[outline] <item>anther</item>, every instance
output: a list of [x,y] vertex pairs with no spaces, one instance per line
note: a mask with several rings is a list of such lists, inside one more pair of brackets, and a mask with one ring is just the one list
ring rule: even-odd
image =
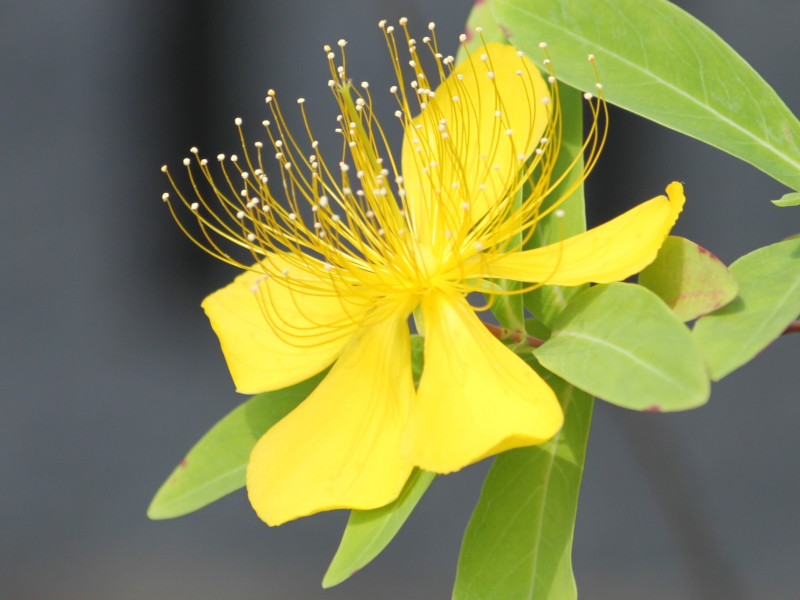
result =
[[337,44],[340,48],[344,48],[346,46],[347,42],[347,41],[343,39],[339,39],[341,40],[338,40]]
[[488,59],[488,55],[484,53],[480,55],[480,59],[482,62],[486,62]]
[[465,33],[464,35],[463,33],[459,35],[459,40],[461,43],[465,43],[467,41],[467,37]]
[[475,250],[479,251],[483,250],[484,246],[482,242],[475,242],[474,245]]
[[490,79],[494,79],[495,75],[496,74],[492,71],[488,71],[490,72],[487,72],[487,77]]
[[236,126],[241,126],[243,122],[241,118],[238,117],[234,119],[234,122]]
[[588,101],[592,100],[593,96],[594,95],[589,92],[585,92],[583,95],[584,99]]
[[251,233],[250,232],[247,236],[247,240],[252,243],[253,242],[255,242],[257,238],[256,238],[255,234]]
[[297,101],[298,104],[302,104],[305,103],[305,99],[303,98],[298,98]]
[[540,48],[543,49],[547,48],[547,46],[548,46],[546,42],[540,42],[539,45]]
[[169,201],[169,193],[166,192],[162,194],[162,200],[165,202]]
[[194,147],[190,148],[190,153],[195,154],[195,155],[198,154],[198,149],[197,147]]
[[565,217],[565,211],[562,209],[556,209],[558,210],[554,211],[554,216],[559,219],[561,219]]
[[429,22],[428,24],[428,28],[431,32],[432,31],[435,29],[435,23],[433,22]]
[[184,166],[188,166],[191,164],[191,160],[188,158],[184,158],[182,162]]
[[245,212],[240,210],[240,211],[237,212],[236,217],[238,220],[242,220],[246,217],[246,213]]
[[296,213],[292,212],[288,214],[288,218],[292,221],[296,221],[297,220],[297,216]]
[[195,212],[199,209],[199,205],[197,202],[193,202],[190,206],[190,211],[191,209],[194,213]]
[[595,59],[595,55],[593,54],[589,54],[587,57],[587,59],[588,61],[593,62]]

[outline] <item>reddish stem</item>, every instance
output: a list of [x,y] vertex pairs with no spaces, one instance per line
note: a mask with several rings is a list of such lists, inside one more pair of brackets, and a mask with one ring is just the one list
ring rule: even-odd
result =
[[800,320],[795,320],[787,326],[783,333],[783,334],[796,333],[800,332]]
[[484,322],[483,325],[496,337],[501,340],[510,340],[519,343],[525,343],[532,347],[540,347],[545,341],[532,336],[527,335],[523,332],[519,330],[513,330]]

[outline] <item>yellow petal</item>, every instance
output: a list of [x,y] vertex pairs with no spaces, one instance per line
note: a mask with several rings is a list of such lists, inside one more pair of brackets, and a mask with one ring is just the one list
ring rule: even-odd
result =
[[562,425],[563,413],[553,391],[528,365],[489,333],[463,298],[439,292],[424,297],[421,304],[425,329],[425,364],[417,394],[402,441],[401,452],[420,468],[441,473],[454,471],[485,457],[511,448],[541,443],[552,437]]
[[[435,97],[426,97],[427,106],[407,130],[402,149],[402,171],[407,198],[417,233],[423,242],[430,241],[434,227],[453,230],[466,213],[467,228],[508,192],[522,163],[519,156],[528,157],[539,142],[548,122],[548,109],[541,99],[549,96],[549,91],[536,66],[526,58],[518,56],[515,48],[491,42],[462,61],[435,91]],[[488,57],[486,61],[481,60],[482,54]]]
[[667,188],[668,197],[660,196],[641,204],[618,217],[602,225],[558,243],[526,251],[499,255],[492,261],[483,266],[483,276],[509,279],[526,282],[539,282],[550,285],[572,286],[590,282],[605,283],[622,280],[640,271],[654,260],[659,249],[675,223],[685,201],[683,186],[674,181]]
[[247,471],[247,487],[250,501],[259,516],[271,526],[319,511],[342,508],[373,509],[393,501],[399,494],[414,465],[399,456],[399,439],[414,392],[411,368],[410,339],[405,310],[371,327],[362,330],[353,337],[330,372],[311,395],[260,439],[252,451]]
[[[333,362],[358,326],[356,321],[369,307],[356,305],[336,292],[329,283],[315,278],[313,292],[303,293],[302,285],[292,290],[271,278],[264,278],[262,273],[248,271],[238,277],[230,284],[207,297],[202,304],[219,341],[238,392],[251,394],[284,387],[308,378]],[[253,268],[257,271],[263,268],[279,273],[284,268],[290,268],[290,276],[300,278],[311,275],[279,256],[270,256],[269,260]]]

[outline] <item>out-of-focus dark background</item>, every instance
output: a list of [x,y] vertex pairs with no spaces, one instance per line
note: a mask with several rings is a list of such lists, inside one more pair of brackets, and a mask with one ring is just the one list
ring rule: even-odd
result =
[[[154,491],[192,443],[242,399],[234,393],[216,341],[198,305],[202,298],[235,275],[197,250],[177,231],[159,197],[167,187],[159,168],[165,161],[176,167],[192,144],[209,154],[236,151],[235,116],[255,124],[265,117],[264,91],[277,88],[291,114],[296,96],[305,96],[308,110],[331,110],[322,45],[347,37],[349,72],[380,90],[388,88],[390,72],[377,20],[407,15],[421,37],[434,19],[441,44],[454,47],[472,1],[278,1],[33,0],[0,6],[0,314],[0,597],[4,600],[133,600],[449,598],[461,537],[487,467],[486,463],[437,480],[399,536],[378,560],[341,587],[325,592],[318,586],[345,522],[346,513],[322,514],[272,529],[258,521],[240,492],[188,517],[162,522],[148,522],[144,512]],[[715,386],[708,406],[682,415],[636,414],[598,403],[575,540],[575,567],[583,599],[784,599],[800,597],[800,500],[797,364],[800,336],[779,340],[752,363]],[[752,249],[800,231],[800,209],[777,209],[769,203],[785,190],[755,169],[699,143],[615,110],[608,147],[590,184],[591,217],[596,223],[659,193],[673,178],[685,182],[689,200],[675,232],[694,239],[728,262]],[[800,111],[800,85],[796,65],[800,5],[793,0],[682,0],[682,4],[719,33],[762,73],[794,111]],[[326,112],[311,118],[323,130],[331,122]]]

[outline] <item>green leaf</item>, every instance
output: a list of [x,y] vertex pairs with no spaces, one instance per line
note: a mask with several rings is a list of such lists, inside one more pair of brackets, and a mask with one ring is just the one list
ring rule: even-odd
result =
[[772,203],[780,207],[787,207],[800,205],[800,193],[798,192],[784,194],[780,199],[776,200],[772,200]]
[[795,190],[800,190],[800,123],[774,91],[754,69],[709,28],[667,0],[491,0],[493,14],[514,45],[532,56],[541,56],[539,42],[546,41],[558,78],[582,90],[596,91],[594,71],[587,62],[587,54],[594,54],[605,97],[609,102],[717,147],[752,164]]
[[325,375],[326,371],[290,387],[257,395],[239,406],[221,420],[198,441],[158,490],[147,511],[148,518],[163,519],[178,517],[199,509],[245,485],[245,472],[250,452],[258,439],[273,425],[286,415],[310,394]]
[[454,600],[570,600],[578,597],[571,562],[572,539],[585,454],[591,421],[593,398],[551,375],[547,380],[558,395],[565,413],[565,422],[560,432],[550,441],[541,445],[507,451],[497,457],[485,481],[480,498],[466,531],[460,554],[453,596]]
[[710,393],[710,386],[701,354],[687,328],[654,293],[639,285],[619,283],[591,287],[574,298],[563,313],[555,320],[551,338],[533,353],[543,366],[588,393],[623,407],[637,410],[674,411],[696,407],[706,402]]
[[800,238],[795,238],[761,248],[744,256],[733,263],[729,268],[739,283],[739,295],[734,301],[717,311],[698,320],[693,331],[693,335],[705,357],[713,380],[718,380],[747,362],[779,336],[800,312]]
[[738,292],[738,285],[736,280],[724,264],[717,257],[688,239],[671,235],[666,239],[654,261],[638,275],[638,282],[658,295],[682,321],[690,321],[720,308],[735,298]]
[[[525,247],[530,248],[544,246],[586,231],[585,205],[582,179],[583,175],[583,110],[581,93],[565,84],[558,85],[563,122],[561,145],[552,180],[556,181],[565,172],[567,177],[550,193],[543,206],[544,210],[557,202],[564,215],[560,218],[551,213],[541,219]],[[524,303],[528,310],[546,325],[550,325],[555,317],[565,308],[571,297],[581,291],[585,286],[568,287],[556,286],[543,286],[523,295]]]
[[322,587],[327,588],[335,586],[344,581],[376,557],[389,543],[395,536],[435,477],[434,473],[415,469],[398,498],[390,504],[380,508],[371,510],[353,510],[351,514],[338,549],[323,579]]

